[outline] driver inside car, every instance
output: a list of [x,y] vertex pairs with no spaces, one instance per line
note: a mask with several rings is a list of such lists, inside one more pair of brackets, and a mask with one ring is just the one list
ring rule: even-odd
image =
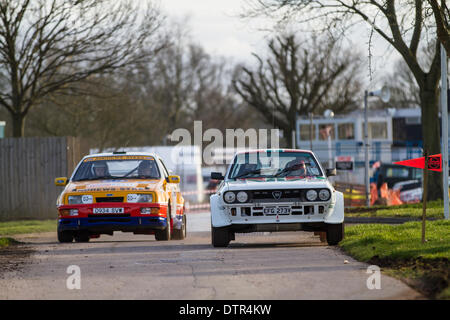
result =
[[110,176],[107,164],[104,162],[94,162],[92,166],[92,170],[93,176],[97,178],[106,177]]
[[306,165],[304,160],[299,159],[295,159],[289,162],[288,162],[284,170],[287,170],[288,172],[287,176],[306,176],[307,174],[307,170]]
[[138,176],[141,177],[154,177],[158,176],[157,169],[155,163],[151,161],[143,161],[139,164],[138,171]]

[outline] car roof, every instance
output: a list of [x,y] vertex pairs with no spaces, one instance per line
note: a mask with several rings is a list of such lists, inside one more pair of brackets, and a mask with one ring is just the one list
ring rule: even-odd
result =
[[150,156],[156,158],[160,158],[159,156],[154,153],[144,152],[125,152],[123,153],[103,153],[91,154],[84,157],[83,159],[94,157],[117,156],[117,157],[122,156]]
[[250,150],[239,151],[235,154],[253,153],[266,152],[294,152],[313,153],[311,150],[295,149],[253,149]]

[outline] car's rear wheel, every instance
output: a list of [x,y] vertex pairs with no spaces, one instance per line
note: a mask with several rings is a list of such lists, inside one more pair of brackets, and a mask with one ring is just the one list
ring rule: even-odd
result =
[[218,228],[212,226],[211,229],[212,229],[211,233],[212,239],[212,243],[213,247],[226,247],[228,246],[231,239],[231,237],[230,232],[228,227],[224,227]]
[[82,232],[75,234],[75,236],[74,237],[76,242],[89,242],[90,238],[89,234],[86,232]]
[[334,246],[338,244],[344,237],[344,224],[342,223],[340,224],[328,224],[326,233],[327,243],[332,246]]
[[69,231],[59,231],[57,232],[58,240],[61,243],[71,243],[74,239],[73,233]]
[[186,238],[186,215],[183,215],[181,229],[173,229],[172,239],[175,240],[182,240]]

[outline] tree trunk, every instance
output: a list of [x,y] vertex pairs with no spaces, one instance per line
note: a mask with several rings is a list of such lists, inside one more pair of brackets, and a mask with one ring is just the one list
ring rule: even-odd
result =
[[[439,94],[436,85],[436,89],[430,89],[421,90],[421,102],[422,124],[423,143],[424,151],[426,150],[430,156],[441,153],[440,125],[439,122]],[[428,184],[428,192],[427,199],[430,200],[442,199],[443,195],[442,180],[442,173],[431,171],[429,175]],[[442,137],[446,138],[445,133]]]
[[12,117],[13,137],[24,137],[25,117],[25,116],[20,113],[15,113],[10,116]]

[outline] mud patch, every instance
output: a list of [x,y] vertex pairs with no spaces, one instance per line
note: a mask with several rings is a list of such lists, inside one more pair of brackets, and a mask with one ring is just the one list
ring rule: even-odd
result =
[[369,264],[374,264],[386,269],[390,273],[400,278],[407,284],[431,299],[435,299],[439,298],[440,293],[450,287],[450,262],[448,258],[430,259],[419,258],[411,259],[403,259],[381,258],[375,256],[368,261]]
[[35,251],[30,248],[30,247],[23,243],[13,240],[12,239],[6,247],[0,247],[0,279],[4,279],[6,272],[17,272],[23,270],[24,266],[29,263],[31,254]]

